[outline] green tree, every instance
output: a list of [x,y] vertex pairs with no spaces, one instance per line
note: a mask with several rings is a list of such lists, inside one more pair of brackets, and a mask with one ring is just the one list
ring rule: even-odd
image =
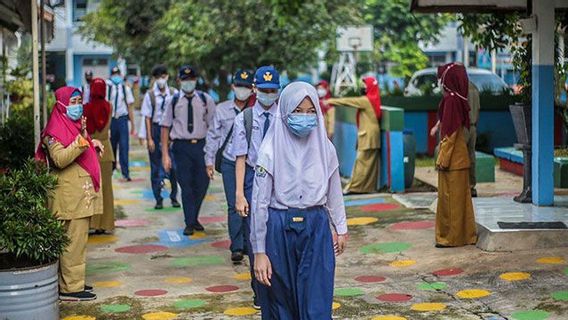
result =
[[416,71],[426,67],[428,63],[428,59],[419,47],[418,43],[436,43],[442,29],[451,21],[452,17],[444,14],[430,14],[424,15],[411,13],[409,9],[409,0],[366,0],[364,8],[364,20],[374,26],[375,39],[374,60],[382,63],[391,62],[397,64],[390,71],[393,75],[408,78]]

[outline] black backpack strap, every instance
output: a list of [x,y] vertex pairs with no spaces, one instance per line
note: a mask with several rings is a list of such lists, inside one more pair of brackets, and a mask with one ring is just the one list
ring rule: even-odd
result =
[[126,93],[126,84],[122,83],[123,98],[125,103],[128,109],[128,105]]
[[109,84],[107,84],[107,100],[109,101],[111,100],[111,96],[112,86]]
[[153,123],[154,119],[153,121],[154,118],[156,105],[156,97],[153,90],[149,90],[148,94],[149,94],[150,101],[152,110],[151,115],[151,119],[150,119]]
[[175,108],[178,102],[180,97],[179,93],[175,93],[172,99],[172,114],[174,120],[175,118]]
[[243,112],[245,130],[247,143],[250,148],[251,135],[252,135],[253,115],[253,107],[247,107]]

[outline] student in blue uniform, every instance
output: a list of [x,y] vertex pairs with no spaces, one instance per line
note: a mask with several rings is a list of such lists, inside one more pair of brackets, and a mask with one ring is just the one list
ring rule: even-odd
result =
[[144,123],[146,135],[147,146],[149,155],[151,170],[151,182],[152,190],[156,201],[155,210],[163,209],[162,189],[164,185],[164,177],[168,176],[171,184],[171,191],[170,196],[172,207],[181,207],[177,200],[177,189],[178,189],[175,171],[172,167],[167,175],[162,167],[161,132],[160,122],[164,113],[167,102],[171,100],[176,93],[177,95],[177,90],[169,88],[167,83],[168,79],[168,72],[166,66],[162,65],[157,65],[152,69],[153,85],[147,92],[144,97],[141,108],[141,113],[144,118]]
[[213,125],[209,127],[205,149],[205,160],[207,167],[207,172],[210,179],[214,179],[215,166],[222,174],[223,182],[228,208],[228,226],[231,243],[230,248],[232,262],[239,262],[243,260],[243,253],[247,247],[248,239],[247,229],[243,217],[236,213],[235,206],[235,156],[230,153],[231,138],[235,118],[247,105],[253,93],[253,80],[254,76],[251,72],[244,70],[239,70],[234,74],[232,87],[234,95],[234,99],[225,101],[217,105],[215,115],[213,121]]
[[129,133],[128,124],[129,120],[132,128],[130,134],[135,134],[135,128],[134,115],[132,110],[132,106],[134,99],[131,88],[125,84],[119,68],[114,66],[111,71],[111,78],[107,81],[108,91],[107,89],[108,100],[111,104],[112,113],[111,128],[111,144],[115,158],[113,165],[113,170],[116,169],[116,164],[117,150],[118,148],[118,154],[122,176],[127,181],[131,181],[129,170]]
[[[275,68],[268,66],[263,66],[258,69],[255,74],[255,88],[257,101],[252,108],[246,110],[238,115],[235,120],[231,149],[232,154],[236,157],[235,169],[236,179],[236,209],[237,213],[245,218],[245,224],[246,232],[249,233],[250,228],[249,205],[252,197],[252,193],[254,176],[254,168],[256,164],[258,151],[263,140],[271,124],[276,121],[277,102],[280,86],[279,74]],[[258,309],[262,303],[263,297],[262,289],[253,276],[253,290],[255,294],[253,306]],[[251,250],[247,251],[251,268],[254,266],[254,257]]]
[[[293,82],[282,91],[275,123],[269,130],[259,151],[255,173],[252,204],[251,237],[252,249],[255,255],[255,276],[267,289],[266,305],[262,305],[262,319],[297,320],[320,319],[331,319],[334,281],[335,257],[343,252],[347,239],[347,225],[336,152],[326,133],[325,124],[316,89],[310,84],[303,82]],[[338,236],[334,244],[330,224]]]
[[[213,124],[213,118],[215,114],[215,104],[213,100],[208,94],[195,89],[197,82],[198,75],[196,70],[187,65],[180,68],[178,77],[181,93],[177,95],[168,103],[161,121],[161,133],[162,161],[165,171],[169,172],[172,167],[179,168],[176,172],[177,179],[180,186],[185,222],[184,235],[191,235],[196,231],[203,231],[204,227],[198,221],[199,211],[206,194],[209,183],[204,158],[204,152],[205,140],[208,128]],[[172,142],[172,147],[174,166],[169,153],[170,138]]]

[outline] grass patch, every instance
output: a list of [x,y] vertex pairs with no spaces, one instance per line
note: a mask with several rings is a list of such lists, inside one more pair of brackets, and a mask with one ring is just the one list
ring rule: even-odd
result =
[[435,165],[435,158],[431,157],[417,157],[415,161],[415,166],[418,167],[434,167]]

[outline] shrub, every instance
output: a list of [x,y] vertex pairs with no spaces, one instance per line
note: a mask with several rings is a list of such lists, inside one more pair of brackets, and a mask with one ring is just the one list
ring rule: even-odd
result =
[[22,160],[32,157],[35,150],[34,139],[34,134],[33,117],[24,112],[12,114],[10,118],[2,125],[0,125],[0,151],[0,168],[19,168],[26,162]]

